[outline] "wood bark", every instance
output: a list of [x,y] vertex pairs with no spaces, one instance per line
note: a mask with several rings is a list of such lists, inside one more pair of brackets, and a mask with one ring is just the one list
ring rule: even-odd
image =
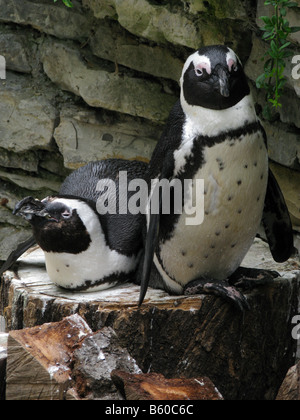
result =
[[[295,262],[285,265],[282,276],[245,293],[252,309],[243,314],[222,299],[207,295],[189,296],[171,296],[160,290],[149,290],[143,305],[138,308],[139,287],[131,284],[118,288],[96,293],[71,293],[58,288],[50,282],[44,268],[42,255],[35,251],[25,257],[20,265],[17,273],[7,272],[4,276],[1,287],[0,315],[5,318],[7,330],[16,330],[58,321],[73,314],[80,314],[94,332],[106,326],[111,327],[116,332],[122,346],[128,350],[143,372],[161,373],[167,378],[181,378],[209,377],[226,399],[274,399],[289,368],[294,365],[297,343],[292,336],[292,318],[298,314],[299,286],[300,275]],[[270,256],[259,248],[256,257],[250,255],[250,265],[255,261],[260,268],[280,269],[270,263]]]

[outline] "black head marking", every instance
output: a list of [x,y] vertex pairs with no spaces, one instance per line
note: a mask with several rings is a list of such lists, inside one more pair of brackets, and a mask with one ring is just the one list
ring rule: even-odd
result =
[[41,201],[28,197],[16,205],[15,214],[19,214],[30,222],[32,226],[35,239],[42,249],[46,252],[52,252],[77,254],[86,250],[89,246],[91,239],[87,230],[76,209],[76,205],[81,201],[77,199],[73,199],[74,207],[71,207],[71,199],[67,203],[63,201],[57,200],[57,197],[48,197]]
[[75,212],[72,208],[64,203],[58,201],[52,200],[48,198],[48,199],[45,200],[45,208],[48,214],[49,214],[48,219],[50,221],[55,222],[59,222],[66,221],[66,222],[74,216]]
[[73,200],[74,206],[60,201],[52,200],[46,201],[46,210],[50,217],[43,221],[40,217],[33,225],[34,233],[38,243],[45,252],[64,252],[72,254],[78,254],[84,251],[89,247],[91,240],[90,235],[86,228],[77,211],[75,206],[81,201]]
[[232,50],[225,46],[220,45],[201,48],[190,56],[185,64],[181,80],[182,88],[184,99],[189,105],[202,107],[214,110],[222,110],[232,107],[242,100],[245,96],[249,95],[250,91],[242,66],[238,58]]

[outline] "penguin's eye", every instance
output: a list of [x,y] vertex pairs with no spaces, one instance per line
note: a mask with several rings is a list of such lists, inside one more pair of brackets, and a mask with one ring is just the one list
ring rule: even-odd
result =
[[62,217],[65,219],[69,219],[72,215],[72,213],[70,211],[66,210],[62,213]]
[[228,66],[230,72],[237,72],[238,70],[238,64],[237,60],[235,60],[231,58],[230,60],[229,58],[228,64],[227,62]]
[[195,71],[196,75],[200,77],[203,76],[203,70],[200,68],[196,68]]

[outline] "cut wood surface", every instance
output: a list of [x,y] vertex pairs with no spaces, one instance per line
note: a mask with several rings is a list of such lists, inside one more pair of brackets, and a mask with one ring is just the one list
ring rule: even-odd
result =
[[97,331],[105,326],[112,327],[118,336],[122,347],[126,348],[144,372],[154,372],[163,374],[167,378],[185,377],[190,378],[208,376],[226,399],[271,399],[275,397],[288,370],[295,362],[297,343],[292,337],[292,317],[298,314],[299,286],[299,267],[294,259],[283,265],[274,263],[265,244],[257,240],[243,265],[280,271],[280,277],[245,293],[252,309],[242,314],[224,300],[211,296],[170,296],[163,291],[150,289],[141,308],[138,307],[139,287],[131,284],[97,293],[73,293],[60,289],[50,282],[44,267],[44,257],[40,250],[32,251],[22,258],[17,273],[11,272],[5,273],[1,288],[0,314],[5,318],[7,330],[16,330],[49,322],[57,322],[65,317],[77,313],[82,316],[93,331]]
[[73,315],[63,320],[59,323],[49,323],[28,329],[13,331],[9,332],[8,343],[7,374],[6,383],[6,400],[19,400],[46,399],[59,400],[63,399],[64,393],[68,388],[71,380],[71,356],[75,346],[79,343],[82,338],[92,332],[83,319],[77,315]]
[[127,400],[223,400],[222,396],[216,388],[209,378],[203,377],[188,379],[183,378],[167,379],[161,374],[154,373],[144,374],[132,374],[120,371],[112,371],[112,379]]

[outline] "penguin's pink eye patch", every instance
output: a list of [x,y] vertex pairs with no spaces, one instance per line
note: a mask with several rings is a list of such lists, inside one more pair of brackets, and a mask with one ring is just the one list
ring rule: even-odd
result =
[[228,66],[230,73],[233,69],[233,71],[237,71],[237,62],[235,60],[231,59],[229,59],[227,63],[228,65]]
[[198,76],[202,76],[204,72],[204,70],[209,74],[211,74],[211,67],[209,63],[201,62],[194,66],[196,75]]
[[62,216],[64,219],[68,219],[71,218],[72,214],[73,213],[69,210],[65,210],[62,214]]

